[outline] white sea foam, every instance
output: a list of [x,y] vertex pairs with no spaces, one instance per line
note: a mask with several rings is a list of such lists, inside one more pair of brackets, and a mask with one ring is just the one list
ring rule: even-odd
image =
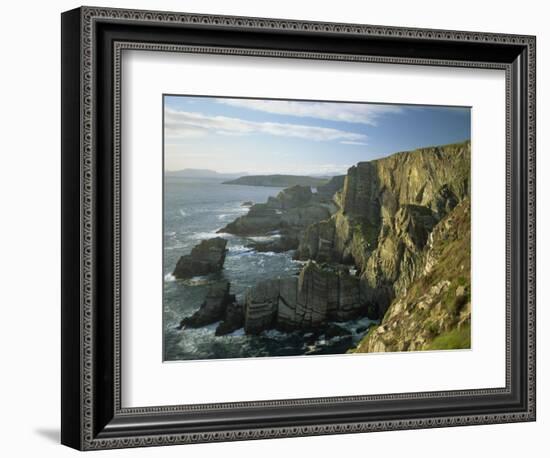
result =
[[251,236],[247,238],[256,242],[265,242],[281,238],[281,235],[276,233],[273,234],[265,236]]
[[164,276],[164,281],[167,282],[174,282],[176,279],[172,273],[169,273]]
[[215,322],[205,326],[203,326],[204,329],[209,331],[211,332],[215,332],[216,328],[218,327],[221,322],[222,321],[219,321]]
[[222,232],[218,233],[217,230],[220,230],[218,229],[215,231],[214,232],[216,237],[230,238],[234,238],[235,236],[233,234],[227,233]]
[[191,235],[190,238],[194,240],[204,240],[214,238],[220,236],[225,236],[227,235],[222,233],[218,234],[215,229],[214,231],[206,232],[197,232]]
[[187,247],[186,244],[178,243],[176,245],[170,246],[165,246],[164,249],[167,250],[181,250],[186,248]]
[[189,286],[196,286],[207,285],[209,282],[208,276],[196,276],[185,280],[184,283]]
[[179,210],[180,215],[184,217],[188,215],[187,214],[184,210],[180,209]]
[[233,255],[240,255],[250,253],[252,253],[254,250],[243,245],[233,245],[228,247],[229,252]]

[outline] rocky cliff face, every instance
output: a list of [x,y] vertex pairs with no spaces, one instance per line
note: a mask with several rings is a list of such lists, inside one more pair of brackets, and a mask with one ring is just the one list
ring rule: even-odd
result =
[[419,272],[419,261],[430,233],[436,224],[452,210],[457,204],[469,195],[470,159],[470,141],[463,143],[422,149],[396,154],[380,160],[360,163],[348,170],[341,192],[334,194],[340,209],[330,218],[308,227],[301,239],[296,255],[298,259],[311,259],[349,264],[354,264],[359,270],[367,302],[377,309],[381,317],[393,299],[402,293]]
[[[313,193],[309,187],[295,186],[282,191],[266,203],[252,205],[248,214],[235,220],[219,231],[248,236],[279,233],[281,238],[254,247],[259,250],[285,251],[297,248],[295,258],[307,261],[299,275],[262,281],[247,291],[244,301],[238,304],[229,293],[229,284],[212,290],[200,310],[181,325],[192,326],[221,321],[216,331],[218,335],[232,332],[241,327],[249,334],[258,334],[267,329],[290,331],[329,330],[331,335],[338,332],[333,322],[350,320],[359,317],[381,320],[380,325],[370,331],[353,351],[369,352],[456,348],[469,348],[470,340],[470,141],[462,143],[422,149],[396,154],[380,160],[360,163],[350,169],[345,177],[336,177]],[[196,247],[183,265],[202,257],[203,248]]]
[[409,284],[407,289],[392,302],[379,326],[371,330],[355,349],[356,352],[369,352],[431,350],[470,347],[471,286],[470,279],[470,199],[466,198],[436,225],[428,240],[426,249],[418,261],[420,272],[416,279]]
[[261,282],[248,291],[244,305],[245,331],[250,334],[256,334],[266,329],[275,328],[286,331],[317,329],[326,326],[329,321],[344,321],[366,314],[364,307],[365,301],[361,299],[361,290],[359,278],[350,274],[347,268],[342,266],[322,267],[314,262],[309,262],[302,270],[298,276],[281,278]]

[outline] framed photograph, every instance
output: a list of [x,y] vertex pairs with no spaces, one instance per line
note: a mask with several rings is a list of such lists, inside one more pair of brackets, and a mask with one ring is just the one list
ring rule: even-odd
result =
[[62,444],[84,450],[527,421],[535,421],[535,37],[527,36],[83,7],[62,14]]

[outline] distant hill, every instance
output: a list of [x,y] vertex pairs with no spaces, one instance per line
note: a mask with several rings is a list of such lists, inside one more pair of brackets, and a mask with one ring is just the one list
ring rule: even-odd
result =
[[329,180],[327,177],[321,178],[308,176],[286,175],[250,175],[248,176],[242,176],[234,180],[224,182],[223,184],[234,185],[260,186],[273,187],[288,187],[298,185],[315,187],[326,184]]
[[233,173],[220,173],[213,170],[205,169],[197,169],[187,168],[182,170],[172,171],[166,171],[164,175],[171,177],[201,178],[226,178],[226,179],[239,177],[246,174],[241,172]]

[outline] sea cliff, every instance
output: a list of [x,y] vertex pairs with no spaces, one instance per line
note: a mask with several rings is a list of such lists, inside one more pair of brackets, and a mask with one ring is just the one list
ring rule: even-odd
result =
[[248,213],[222,228],[219,232],[244,235],[279,235],[278,241],[250,247],[259,250],[285,251],[294,250],[295,259],[305,262],[297,276],[282,276],[261,282],[250,288],[239,305],[232,298],[219,301],[211,320],[226,317],[218,329],[221,335],[242,326],[247,334],[258,334],[266,330],[335,332],[334,323],[362,317],[378,320],[379,325],[370,329],[356,345],[350,345],[349,352],[368,352],[460,348],[469,348],[470,342],[470,141],[426,148],[394,154],[379,160],[359,163],[349,169],[346,175],[333,178],[313,191],[309,186],[291,186],[264,203],[252,205]]

